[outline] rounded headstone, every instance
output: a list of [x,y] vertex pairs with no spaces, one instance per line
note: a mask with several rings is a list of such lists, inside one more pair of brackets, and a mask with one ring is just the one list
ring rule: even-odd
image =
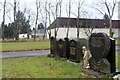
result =
[[91,36],[89,38],[89,48],[93,58],[97,61],[98,61],[102,58],[104,58],[108,55],[110,48],[110,40],[107,34],[105,33],[95,33],[91,34]]

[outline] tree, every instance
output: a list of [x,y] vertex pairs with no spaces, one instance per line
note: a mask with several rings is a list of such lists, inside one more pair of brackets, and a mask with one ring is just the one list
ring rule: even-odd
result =
[[[56,24],[57,22],[56,27],[54,32],[55,36],[56,39],[57,36],[57,32],[58,34],[59,27],[57,19],[58,16],[58,14],[60,18],[61,16],[61,10],[62,4],[62,0],[57,1],[57,0],[56,1],[55,12],[56,16],[55,14],[56,18]],[[59,14],[58,13],[59,10]]]
[[[51,3],[49,3],[48,6],[49,7],[47,11],[48,12],[49,24],[50,26],[51,22]],[[51,36],[51,28],[49,31],[47,30],[49,36],[49,40]]]
[[83,0],[80,0],[78,3],[78,10],[77,23],[77,38],[79,38],[80,28],[82,24],[80,22],[80,15],[81,9],[85,1],[86,0],[81,1]]
[[5,28],[4,33],[5,36],[4,37],[8,39],[13,38],[13,31],[14,23],[10,23],[7,25],[5,25],[4,30]]
[[[51,19],[50,21],[51,18],[51,14],[54,20],[56,19],[57,21],[57,17],[61,17],[61,12],[62,8],[61,10],[62,6],[62,0],[56,0],[55,4],[51,5],[51,3],[48,4],[48,11],[47,9],[49,21],[49,26],[51,23]],[[56,25],[54,31],[54,36],[56,39],[58,31],[59,30],[58,23],[56,20]],[[51,30],[49,30],[48,35],[49,33],[49,39],[51,36]]]
[[105,16],[104,14],[103,19],[108,20],[109,20],[109,16],[105,13]]
[[44,27],[43,23],[39,23],[41,24],[38,24],[38,30],[43,29],[44,29]]
[[14,23],[9,23],[8,25],[4,25],[4,38],[11,39],[9,38],[13,38],[13,33]]
[[17,4],[16,0],[14,0],[14,31],[13,29],[14,34],[14,38],[17,40],[18,40],[18,36],[19,32],[18,34],[18,28],[16,20],[16,10]]
[[66,37],[70,36],[69,35],[69,33],[70,21],[71,9],[71,2],[73,1],[69,0],[69,4],[68,8],[69,6],[68,11],[68,19],[67,26],[67,30]]
[[19,11],[18,11],[16,15],[16,19],[19,33],[20,33],[24,34],[29,32],[30,27],[29,22],[29,17],[27,21],[26,18],[23,12]]
[[4,41],[4,31],[5,23],[5,19],[6,7],[6,0],[4,0],[4,5],[3,16],[2,29],[2,38]]
[[47,9],[47,0],[45,3],[45,19],[44,26],[45,24],[45,29],[43,37],[43,39],[45,39],[47,26],[47,18],[48,14]]
[[[45,27],[44,27],[43,23],[40,23],[38,24],[38,30],[39,30],[39,33],[43,32],[42,33],[45,33]],[[44,35],[43,35],[44,36]],[[43,38],[44,38],[44,37]]]
[[36,32],[38,21],[39,13],[40,5],[40,1],[38,0],[36,0],[36,16],[35,27],[34,40],[36,39]]
[[[113,37],[114,32],[112,30],[112,18],[114,14],[115,8],[118,2],[117,0],[112,0],[112,3],[107,2],[107,0],[102,0],[101,3],[103,6],[104,4],[107,12],[107,14],[109,18],[109,36],[112,37]],[[98,9],[100,8],[92,7],[95,9],[100,12],[100,13],[104,15],[105,13],[104,14],[103,10]]]
[[[18,23],[16,23],[18,27],[19,35],[20,33],[24,34],[27,33],[28,35],[30,31],[29,18],[27,21],[24,15],[21,11],[18,11],[16,14],[16,21]],[[14,24],[15,22],[11,22],[13,23],[9,23],[7,27],[7,25],[4,26],[5,28],[4,32],[5,38],[13,38],[15,36],[14,32],[15,28]],[[18,36],[18,35],[17,34],[17,36]]]
[[14,26],[14,22],[10,23],[8,25],[8,38],[14,38],[14,33],[13,32]]

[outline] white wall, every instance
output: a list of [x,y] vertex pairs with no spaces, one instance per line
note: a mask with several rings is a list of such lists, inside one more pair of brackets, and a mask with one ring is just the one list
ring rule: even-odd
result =
[[[65,38],[66,37],[66,33],[67,29],[63,28],[59,28],[57,36],[57,38]],[[68,38],[77,38],[77,29],[75,28],[70,28],[69,30],[69,34]],[[101,28],[97,28],[93,29],[92,33],[104,32],[105,33],[109,35],[109,29]],[[78,37],[83,38],[88,38],[88,36],[84,33],[87,32],[88,32],[88,28],[81,28],[80,31],[80,36]],[[119,37],[118,36],[118,29],[113,29],[113,32],[116,33],[112,36],[115,38]],[[52,29],[51,32],[51,36],[54,36],[54,29]],[[47,35],[47,37],[48,37],[48,36]]]
[[28,37],[27,34],[19,34],[19,39],[23,39]]

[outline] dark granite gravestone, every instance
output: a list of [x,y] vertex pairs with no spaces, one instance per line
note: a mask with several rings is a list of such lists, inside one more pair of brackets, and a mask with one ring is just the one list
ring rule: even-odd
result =
[[107,35],[108,34],[102,33],[93,33],[89,38],[89,48],[92,55],[92,56],[89,61],[91,69],[93,69],[100,72],[106,73],[110,73],[115,70],[113,70],[113,69],[115,65],[114,64],[113,62],[115,62],[110,60],[112,60],[116,57],[115,56],[111,54],[115,54],[115,49],[114,51],[115,45],[116,44],[112,41],[111,40]]
[[65,51],[63,57],[69,59],[70,52],[69,43],[69,39],[68,38],[64,38],[65,42],[64,47],[65,45]]
[[59,57],[69,59],[69,39],[67,38],[63,38],[65,39],[58,39],[57,42],[57,51],[56,55]]
[[108,34],[102,33],[93,33],[89,38],[89,47],[93,58],[97,61],[98,61],[102,58],[105,58],[107,55],[110,49],[110,40],[108,36],[106,35]]
[[85,39],[74,39],[70,40],[70,53],[69,60],[74,62],[79,63],[82,59],[83,55],[82,57],[82,48],[83,46],[87,46],[87,40]]
[[57,42],[57,56],[62,57],[65,55],[65,40],[63,39],[59,39]]
[[51,54],[55,55],[57,51],[57,43],[56,38],[52,37],[50,39],[50,54]]
[[116,66],[115,62],[116,64],[115,59],[116,61],[115,56],[115,39],[111,38],[110,37],[111,47],[110,45],[110,50],[106,58],[107,58],[107,59],[111,65],[111,73],[115,73],[116,71]]

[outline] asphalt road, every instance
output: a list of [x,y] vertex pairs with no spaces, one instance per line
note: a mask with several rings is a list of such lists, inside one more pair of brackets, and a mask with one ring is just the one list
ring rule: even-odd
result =
[[120,46],[116,46],[116,50],[120,51]]
[[[10,52],[0,53],[0,58],[10,58],[19,57],[23,57],[36,56],[47,56],[50,52],[50,50],[42,50],[40,51],[30,51],[16,52]],[[116,46],[116,50],[120,51],[120,46]]]
[[20,57],[24,57],[37,56],[47,56],[49,54],[49,50],[43,50],[39,51],[30,51],[16,52],[6,52],[1,54],[0,52],[1,55],[0,58],[9,58]]

